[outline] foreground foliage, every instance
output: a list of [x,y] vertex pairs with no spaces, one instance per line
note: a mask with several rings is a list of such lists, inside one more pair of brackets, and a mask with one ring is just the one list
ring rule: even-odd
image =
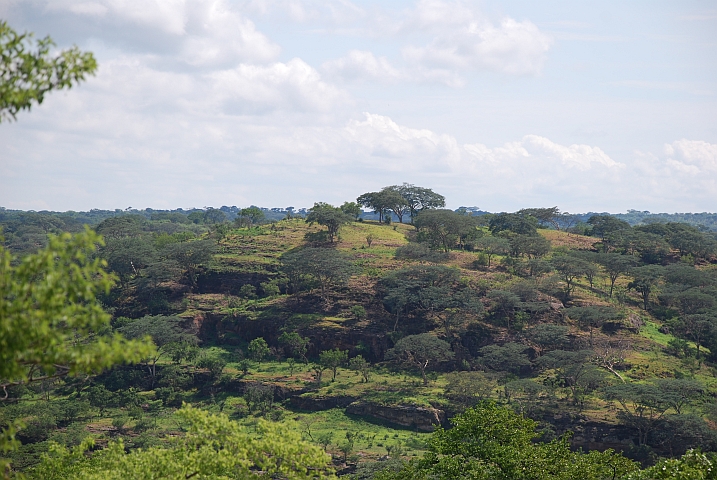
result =
[[[18,265],[13,265],[14,257],[0,246],[0,401],[8,398],[8,388],[66,376],[95,373],[118,363],[136,362],[153,352],[153,346],[143,339],[127,340],[118,334],[109,335],[110,316],[95,298],[99,293],[108,291],[115,278],[104,270],[105,261],[92,257],[97,244],[103,242],[100,237],[88,229],[83,233],[75,235],[66,234],[50,237],[48,246],[34,254],[24,257]],[[14,437],[16,430],[23,427],[23,421],[17,420],[0,431],[0,452],[10,451],[17,447]],[[0,471],[10,467],[7,461],[0,459]]]
[[283,426],[259,419],[256,428],[257,435],[248,435],[240,426],[223,415],[214,415],[186,405],[176,413],[181,422],[188,424],[186,434],[176,439],[167,447],[157,447],[125,453],[124,445],[121,440],[109,443],[109,447],[91,454],[86,453],[94,445],[90,439],[71,450],[61,446],[55,446],[51,454],[45,456],[41,464],[30,473],[30,478],[48,480],[71,478],[85,480],[140,479],[178,478],[215,479],[284,478],[290,480],[335,478],[328,467],[330,458],[321,448],[302,441],[299,435]]
[[422,459],[408,464],[399,472],[383,472],[375,477],[381,480],[418,479],[438,478],[442,479],[541,480],[553,479],[568,480],[611,479],[620,478],[638,469],[637,464],[612,451],[583,453],[570,451],[567,436],[545,443],[534,443],[536,422],[516,414],[508,408],[486,401],[452,419],[453,427],[448,430],[438,429],[429,442],[429,450]]

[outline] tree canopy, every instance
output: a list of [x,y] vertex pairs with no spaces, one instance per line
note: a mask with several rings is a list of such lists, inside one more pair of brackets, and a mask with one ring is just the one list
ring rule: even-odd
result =
[[619,478],[638,470],[637,464],[612,451],[584,453],[580,451],[571,452],[567,436],[548,442],[535,442],[537,423],[491,401],[484,401],[451,419],[452,429],[439,428],[430,439],[427,453],[419,460],[411,462],[399,471],[383,471],[375,477],[379,480],[453,479],[508,480],[599,480]]
[[72,478],[80,480],[117,480],[131,478],[154,479],[166,478],[229,479],[256,479],[258,470],[273,478],[284,478],[288,480],[312,480],[335,478],[329,466],[330,458],[321,448],[304,441],[296,431],[281,425],[261,419],[257,421],[256,434],[250,435],[240,425],[221,414],[212,414],[186,405],[175,414],[185,426],[187,432],[169,446],[140,449],[127,453],[122,440],[113,441],[105,448],[90,455],[85,454],[93,445],[93,440],[86,440],[80,445],[71,450],[57,445],[30,474],[31,479],[54,480]]
[[429,334],[420,334],[416,335],[409,335],[398,340],[393,348],[387,351],[386,355],[386,359],[399,363],[403,363],[419,369],[423,379],[424,385],[428,385],[428,379],[426,375],[426,370],[435,364],[452,359],[454,355],[450,348],[449,343]]
[[34,42],[32,34],[27,33],[19,34],[4,21],[0,21],[0,95],[0,122],[16,119],[16,115],[23,110],[30,110],[33,105],[42,103],[46,94],[54,90],[68,89],[82,81],[89,75],[94,75],[97,68],[97,63],[92,53],[79,50],[76,46],[55,54],[50,51],[56,45],[49,36]]
[[314,223],[327,227],[329,240],[333,243],[334,239],[342,226],[351,222],[354,220],[354,216],[346,213],[339,207],[335,207],[323,202],[318,202],[308,211],[310,212],[306,217],[306,222],[311,224]]

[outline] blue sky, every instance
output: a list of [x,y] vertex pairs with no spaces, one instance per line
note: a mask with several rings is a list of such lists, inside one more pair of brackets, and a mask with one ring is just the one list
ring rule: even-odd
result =
[[98,75],[73,90],[53,93],[43,105],[19,116],[16,123],[0,125],[0,206],[25,209],[164,208],[234,205],[311,206],[316,200],[337,204],[386,185],[408,182],[433,188],[446,196],[450,207],[475,206],[496,212],[555,205],[568,212],[644,210],[674,212],[717,211],[717,11],[714,2],[589,2],[559,1],[409,2],[170,0],[10,0],[0,4],[0,15],[15,28],[52,36],[62,48],[73,44],[94,51],[100,63]]

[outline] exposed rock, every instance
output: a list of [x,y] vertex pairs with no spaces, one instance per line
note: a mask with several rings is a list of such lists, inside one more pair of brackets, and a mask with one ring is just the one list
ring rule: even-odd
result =
[[[270,384],[274,391],[274,401],[280,401],[301,395],[306,392],[306,388],[285,386],[273,384]],[[226,392],[241,395],[243,395],[247,385],[256,384],[257,382],[255,381],[239,379],[233,379],[223,385],[223,390]]]
[[547,415],[543,420],[553,425],[556,434],[561,435],[569,431],[573,433],[570,443],[573,448],[582,448],[586,450],[594,450],[603,451],[609,448],[619,451],[624,451],[634,444],[635,434],[633,430],[625,426],[587,420],[583,415],[571,415]]
[[311,396],[304,395],[300,396],[292,396],[289,401],[290,406],[299,410],[310,411],[319,411],[328,410],[334,408],[344,408],[357,400],[356,397],[346,396]]
[[359,401],[351,404],[346,408],[346,413],[361,416],[369,417],[389,423],[418,430],[418,431],[431,432],[438,426],[445,424],[446,420],[446,416],[445,411],[429,407],[422,407],[407,405],[399,405],[387,406],[366,402]]

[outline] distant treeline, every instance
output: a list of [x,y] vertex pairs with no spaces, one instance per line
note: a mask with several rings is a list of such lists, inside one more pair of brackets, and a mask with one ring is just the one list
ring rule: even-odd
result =
[[[64,212],[11,210],[0,206],[0,227],[4,240],[4,245],[14,250],[23,250],[12,247],[22,238],[21,243],[26,245],[36,243],[38,247],[44,245],[47,233],[79,232],[87,225],[94,227],[109,218],[127,215],[136,215],[152,221],[161,223],[206,225],[236,221],[244,211],[255,209],[262,212],[262,221],[277,221],[289,216],[306,216],[309,211],[305,208],[284,207],[280,208],[268,208],[252,206],[245,209],[234,206],[222,206],[218,208],[158,210],[149,208],[140,210],[131,208],[110,210],[92,209],[88,211],[68,211]],[[690,224],[704,231],[717,231],[717,213],[651,213],[647,211],[628,210],[627,213],[614,214],[593,212],[568,215],[573,218],[571,230],[581,233],[582,227],[588,227],[587,222],[593,215],[609,215],[626,222],[631,226],[673,222]],[[461,207],[455,211],[471,215],[489,215],[492,213],[475,207]],[[379,212],[363,211],[359,217],[366,220],[379,220]],[[399,220],[394,213],[384,212],[394,221]],[[547,228],[552,228],[549,222],[541,226]],[[34,236],[37,242],[31,241]]]

